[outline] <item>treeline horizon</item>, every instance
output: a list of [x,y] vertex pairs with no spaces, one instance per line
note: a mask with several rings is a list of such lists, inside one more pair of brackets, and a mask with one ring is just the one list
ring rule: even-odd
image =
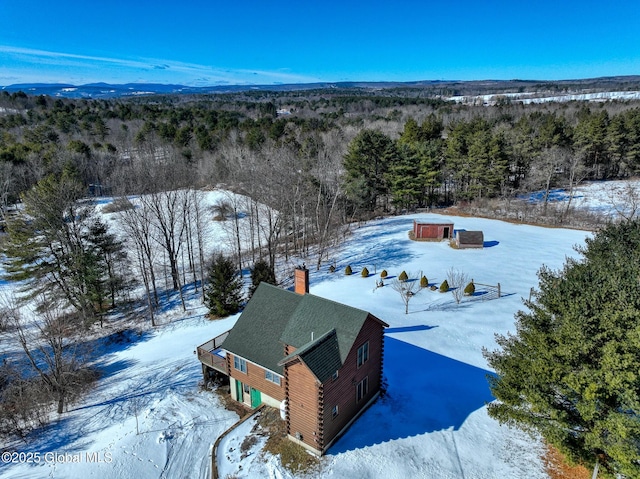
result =
[[275,175],[273,189],[310,187],[309,196],[314,198],[320,185],[325,185],[330,198],[335,187],[340,189],[338,201],[345,209],[345,218],[382,212],[448,205],[490,198],[512,198],[523,193],[557,187],[571,188],[580,181],[634,177],[640,169],[640,103],[628,101],[554,103],[531,105],[511,103],[505,96],[494,106],[468,106],[433,98],[400,96],[360,92],[349,95],[322,90],[311,92],[248,92],[225,95],[164,96],[103,100],[75,100],[0,92],[0,196],[3,216],[10,205],[46,176],[72,171],[91,194],[130,195],[169,189],[223,185],[232,190],[252,196],[257,190],[271,187],[264,182]]

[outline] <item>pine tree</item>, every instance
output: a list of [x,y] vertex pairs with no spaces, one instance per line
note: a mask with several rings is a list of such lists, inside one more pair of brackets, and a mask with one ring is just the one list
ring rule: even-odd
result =
[[261,259],[256,262],[253,267],[251,271],[251,279],[252,283],[249,289],[248,296],[250,299],[261,282],[264,282],[269,284],[276,285],[276,280],[275,273],[267,261]]
[[[3,245],[5,272],[5,278],[14,281],[21,281],[25,300],[36,299],[42,311],[70,307],[76,310],[87,326],[96,319],[112,287],[116,285],[111,283],[115,257],[110,265],[104,260],[107,246],[104,241],[113,239],[106,226],[96,219],[93,204],[79,201],[83,193],[83,187],[74,177],[70,170],[57,177],[52,175],[44,178],[22,196],[24,211],[7,224],[7,237]],[[115,239],[110,247],[116,248]]]
[[[131,280],[127,279],[130,275],[124,243],[108,230],[107,224],[96,218],[88,229],[86,236],[87,243],[92,247],[92,251],[95,256],[95,261],[100,267],[100,269],[103,273],[103,277],[98,279],[103,283],[106,293],[110,300],[110,304],[112,308],[116,306],[116,297],[125,290],[126,287],[131,286]],[[97,300],[101,310],[106,297],[98,295],[96,299]]]
[[378,205],[378,199],[389,191],[387,172],[390,165],[394,163],[398,155],[395,142],[389,137],[380,131],[364,129],[349,143],[348,150],[344,158],[344,166],[346,173],[346,194],[355,205],[370,211],[375,210]]
[[205,302],[212,316],[217,317],[223,317],[237,313],[240,309],[242,300],[243,282],[232,260],[223,256],[222,254],[218,254],[214,258],[210,265],[207,280],[207,284],[205,294]]
[[562,270],[554,271],[544,267],[539,271],[539,288],[531,301],[525,301],[528,311],[516,313],[516,335],[497,336],[497,342],[501,349],[483,353],[498,375],[490,378],[491,391],[498,400],[488,406],[489,414],[503,423],[518,426],[527,431],[539,434],[574,461],[601,466],[601,477],[640,477],[640,386],[640,244],[640,222],[634,221],[606,227],[586,241],[586,246],[577,249],[583,259],[568,259]]

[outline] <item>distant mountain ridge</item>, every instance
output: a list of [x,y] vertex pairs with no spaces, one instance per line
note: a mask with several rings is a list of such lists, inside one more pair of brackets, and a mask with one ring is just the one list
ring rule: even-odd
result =
[[98,99],[138,96],[177,94],[211,94],[234,93],[249,91],[270,91],[279,92],[313,90],[369,90],[373,92],[384,90],[405,90],[414,92],[419,91],[436,96],[446,95],[450,96],[532,92],[542,91],[551,93],[572,92],[624,91],[640,90],[640,75],[633,76],[620,76],[585,79],[549,81],[539,80],[479,80],[467,81],[445,80],[428,80],[405,82],[325,82],[298,84],[190,86],[171,84],[145,83],[110,84],[100,82],[81,85],[61,83],[36,83],[14,84],[0,88],[11,93],[21,91],[29,95],[45,95],[54,97]]

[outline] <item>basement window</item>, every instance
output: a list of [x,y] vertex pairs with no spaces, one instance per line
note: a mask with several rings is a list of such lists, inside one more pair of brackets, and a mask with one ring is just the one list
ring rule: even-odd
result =
[[246,374],[247,372],[247,365],[246,360],[243,359],[236,356],[234,356],[234,368],[237,370]]

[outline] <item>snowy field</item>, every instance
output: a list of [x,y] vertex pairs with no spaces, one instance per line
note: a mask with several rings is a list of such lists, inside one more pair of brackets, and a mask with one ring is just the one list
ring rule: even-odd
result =
[[[443,221],[440,215],[422,214],[393,217],[361,225],[333,255],[338,271],[330,274],[326,267],[310,273],[311,293],[369,311],[390,325],[386,333],[384,374],[388,384],[388,394],[366,411],[320,462],[319,468],[308,476],[314,478],[463,478],[468,479],[545,478],[540,441],[500,425],[488,417],[485,405],[492,400],[486,379],[489,372],[481,348],[495,348],[494,334],[514,331],[514,315],[537,282],[536,273],[543,264],[558,269],[590,232],[519,225],[494,220],[451,217],[456,229],[483,230],[486,248],[479,250],[453,250],[447,243],[413,242],[407,238],[413,219]],[[191,293],[186,314],[177,306],[162,313],[159,328],[113,335],[112,341],[99,343],[98,364],[104,372],[96,387],[36,438],[10,446],[11,450],[39,455],[39,464],[0,464],[1,478],[209,478],[210,454],[214,441],[239,418],[223,408],[214,394],[200,389],[201,368],[194,353],[196,346],[231,328],[238,316],[218,321],[208,321],[196,295]],[[389,286],[374,288],[382,268],[394,277],[404,269],[413,279],[424,273],[431,284],[439,285],[452,267],[464,272],[477,283],[502,286],[500,299],[478,286],[476,294],[457,305],[451,293],[423,290],[410,300],[408,315],[398,293]],[[259,450],[264,441],[258,441],[246,457],[240,460],[239,445],[254,425],[251,420],[222,441],[219,451],[221,478],[292,478],[275,458]],[[346,277],[342,272],[349,263],[356,274]],[[364,266],[373,274],[366,279],[358,274]],[[222,229],[214,229],[211,234],[215,243]]]
[[536,92],[514,93],[489,94],[473,96],[452,96],[445,99],[458,103],[473,104],[493,104],[501,98],[506,98],[513,102],[519,102],[525,104],[578,101],[606,102],[607,101],[631,101],[640,99],[640,91],[614,91],[608,92],[600,92],[584,93],[580,92],[568,93],[560,95],[547,95],[543,93]]

